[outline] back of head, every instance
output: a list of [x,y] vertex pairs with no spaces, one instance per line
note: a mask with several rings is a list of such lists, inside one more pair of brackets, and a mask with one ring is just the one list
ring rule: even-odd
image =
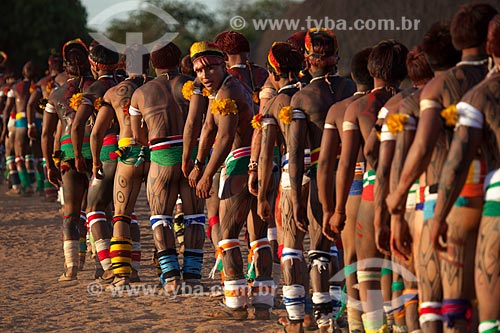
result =
[[406,57],[409,50],[402,44],[395,40],[383,40],[373,47],[368,60],[368,69],[372,77],[382,79],[389,83],[397,83],[403,80],[407,74],[406,67]]
[[231,55],[250,52],[250,46],[248,41],[246,37],[240,33],[235,31],[225,31],[220,33],[215,37],[214,42],[225,54]]
[[469,48],[478,47],[486,41],[489,21],[499,12],[489,4],[479,3],[474,4],[469,4],[461,6],[453,18],[450,29],[454,47],[458,50],[461,50]]
[[291,35],[291,36],[285,41],[291,45],[302,54],[304,54],[305,50],[305,40],[306,32],[304,31],[300,31]]
[[424,54],[420,45],[416,45],[408,54],[406,60],[406,66],[409,78],[410,78],[414,85],[419,85],[424,84],[432,78],[434,74]]
[[189,55],[185,55],[181,60],[181,73],[185,75],[192,76],[196,76],[193,69],[193,64]]
[[51,54],[48,58],[48,62],[49,70],[55,70],[59,72],[61,72],[63,69],[63,61],[61,55],[58,53],[53,53],[55,54]]
[[487,50],[488,54],[492,55],[495,57],[500,58],[500,16],[498,13],[489,23],[488,33],[487,40]]
[[303,55],[291,45],[287,43],[279,42],[274,42],[268,54],[267,65],[268,68],[271,72],[284,78],[290,78],[290,73],[293,78],[297,77],[299,73],[302,68],[303,60]]
[[314,28],[307,31],[305,38],[305,56],[308,63],[318,67],[329,68],[334,67],[338,60],[338,43],[335,34],[330,30],[322,28],[318,29]]
[[146,74],[149,70],[150,55],[148,49],[141,44],[134,43],[130,45],[125,49],[124,53],[125,63],[125,70],[130,74]]
[[119,54],[113,50],[110,49],[100,44],[98,44],[91,49],[89,53],[89,60],[93,66],[94,66],[98,69],[105,70],[115,70],[119,61]]
[[90,65],[88,59],[88,49],[84,42],[77,38],[66,43],[63,47],[62,51],[65,69],[69,75],[80,76],[88,73],[90,69]]
[[152,51],[151,56],[151,60],[152,66],[156,69],[165,69],[178,68],[180,63],[181,52],[177,45],[171,42],[163,46]]
[[427,33],[424,36],[420,45],[431,67],[434,71],[439,70],[446,70],[456,65],[456,63],[460,61],[461,56],[461,52],[456,50],[453,45],[450,30],[450,26],[448,22],[436,22],[431,27]]
[[369,86],[373,86],[373,79],[370,74],[368,70],[368,62],[369,56],[372,50],[372,47],[370,47],[362,50],[355,54],[352,59],[351,66],[351,75],[353,79],[356,83]]

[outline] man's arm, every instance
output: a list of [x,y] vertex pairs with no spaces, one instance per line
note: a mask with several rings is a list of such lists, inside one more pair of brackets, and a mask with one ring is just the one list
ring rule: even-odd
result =
[[258,214],[265,222],[273,217],[272,208],[269,204],[268,197],[268,192],[273,166],[273,150],[277,135],[277,127],[276,120],[271,117],[267,118],[263,118],[263,126],[262,130],[255,130],[254,133],[259,132],[261,146],[259,150],[260,154],[258,158],[258,169],[257,173],[258,177]]
[[[321,147],[326,147],[320,153],[318,163],[317,181],[318,185],[318,192],[319,200],[322,206],[323,212],[323,226],[329,226],[328,222],[334,212],[335,206],[335,199],[334,195],[335,183],[335,167],[340,140],[339,131],[335,124],[334,114],[336,113],[336,105],[334,104],[329,111],[326,118],[321,144]],[[328,234],[331,230],[323,229]],[[333,239],[334,234],[328,235]]]
[[[439,244],[439,236],[446,237],[446,226],[446,217],[452,208],[462,189],[466,181],[470,165],[479,147],[483,137],[482,133],[483,119],[482,113],[471,105],[464,103],[457,104],[457,113],[460,113],[460,109],[472,110],[481,121],[472,123],[469,118],[467,125],[463,125],[464,117],[460,116],[458,125],[455,131],[449,152],[440,177],[437,200],[434,213],[434,220],[433,229],[431,233],[431,239],[435,247],[442,251],[446,249]],[[437,231],[442,228],[441,234]]]
[[13,96],[7,98],[6,104],[3,111],[3,117],[4,125],[2,131],[1,137],[0,138],[0,142],[3,142],[8,132],[8,123],[10,119],[10,114],[13,109],[15,106],[15,99]]
[[203,125],[203,114],[206,112],[208,104],[208,99],[200,94],[193,94],[190,101],[188,114],[184,128],[183,137],[182,171],[187,178],[193,166],[191,160],[191,154],[199,136]]
[[410,148],[401,173],[401,177],[397,187],[393,194],[388,198],[387,203],[388,209],[391,214],[404,213],[405,209],[405,201],[403,201],[412,185],[420,176],[425,171],[429,164],[437,141],[439,137],[442,126],[442,121],[440,117],[440,108],[432,107],[421,111],[420,114],[419,122],[413,143]]
[[47,178],[54,186],[59,187],[62,183],[60,175],[57,169],[52,156],[54,151],[54,135],[58,126],[58,121],[59,119],[54,107],[50,99],[46,106],[43,119],[42,131],[41,144],[42,152],[45,159],[48,172]]
[[94,108],[93,102],[95,98],[95,96],[91,94],[85,94],[81,103],[78,107],[73,120],[71,130],[71,138],[75,156],[75,166],[78,172],[83,173],[87,171],[86,169],[85,160],[82,154],[82,148],[84,139],[85,129],[86,124],[93,112]]
[[349,106],[346,111],[343,124],[343,133],[342,150],[336,177],[336,204],[333,221],[336,233],[340,233],[344,227],[346,215],[346,205],[350,188],[354,178],[356,159],[360,148],[362,135],[357,120],[357,108],[358,102],[355,102]]
[[101,174],[98,174],[100,170],[102,173],[102,164],[100,159],[100,155],[102,147],[105,134],[111,123],[114,118],[114,110],[107,100],[109,99],[108,93],[104,95],[104,101],[105,101],[98,111],[98,113],[91,133],[90,140],[90,145],[92,154],[93,164],[92,171],[95,178],[102,178]]
[[43,95],[42,94],[39,86],[37,86],[37,87],[30,96],[30,97],[27,104],[27,115],[28,131],[28,135],[30,139],[35,139],[36,137],[36,132],[37,130],[35,124],[35,115],[39,107],[40,101]]

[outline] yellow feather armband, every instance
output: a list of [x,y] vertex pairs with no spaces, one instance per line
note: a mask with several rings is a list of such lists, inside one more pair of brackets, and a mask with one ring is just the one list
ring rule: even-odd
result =
[[256,115],[252,118],[251,124],[253,128],[258,130],[262,130],[262,114],[260,113]]
[[214,99],[212,100],[211,105],[211,113],[214,114],[219,114],[225,116],[232,114],[236,115],[238,112],[238,108],[235,100],[230,98],[225,98],[220,100]]
[[285,106],[280,110],[278,118],[281,121],[285,124],[290,124],[292,120],[292,110],[291,106]]
[[386,120],[387,126],[392,135],[396,135],[404,130],[404,127],[408,119],[408,115],[402,114],[391,114],[386,117]]
[[83,101],[84,100],[83,93],[76,93],[78,94],[73,94],[71,98],[70,97],[69,105],[72,109],[76,111]]
[[192,95],[195,94],[200,94],[206,97],[210,95],[207,89],[203,88],[200,92],[198,87],[195,90],[194,81],[190,80],[185,82],[182,88],[182,93],[183,97],[187,100],[190,100]]
[[457,109],[456,111],[456,106],[457,105],[453,104],[443,110],[441,113],[442,118],[445,120],[445,125],[448,126],[455,126],[458,120]]

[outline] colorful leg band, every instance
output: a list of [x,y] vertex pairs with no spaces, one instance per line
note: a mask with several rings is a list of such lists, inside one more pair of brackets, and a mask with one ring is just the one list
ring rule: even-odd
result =
[[131,224],[138,224],[138,219],[136,214],[134,213],[136,212],[132,212],[131,219]]
[[177,253],[175,249],[170,248],[162,251],[158,251],[158,259],[162,272],[160,276],[160,280],[164,286],[168,282],[175,280],[180,278],[180,270]]
[[305,313],[305,288],[301,285],[296,284],[294,285],[286,286],[285,284],[283,287],[283,302],[287,311],[288,317],[291,323],[298,322],[303,322]]
[[110,249],[111,265],[113,272],[116,276],[130,276],[131,270],[131,260],[132,242],[130,238],[116,237],[112,237],[110,243]]
[[418,305],[418,289],[404,289],[403,291],[403,295],[404,305],[406,309],[409,306],[416,304]]
[[115,225],[115,223],[119,222],[123,222],[130,226],[131,222],[131,217],[127,215],[121,214],[116,214],[112,219],[112,224]]
[[257,280],[253,282],[252,289],[253,305],[257,307],[263,308],[267,308],[269,309],[273,307],[274,303],[274,296],[276,287],[275,286],[274,280]]
[[456,320],[465,320],[469,325],[472,317],[472,306],[469,300],[465,299],[444,299],[442,305],[442,311],[443,321],[446,321],[448,329],[454,326]]
[[404,290],[404,282],[402,281],[393,281],[391,286],[392,292],[395,292]]
[[371,281],[380,281],[381,276],[381,272],[371,271],[357,271],[357,278],[359,283],[361,283]]
[[282,253],[281,256],[281,262],[282,264],[288,260],[291,260],[291,265],[293,265],[293,260],[304,261],[303,252],[304,251],[291,248],[283,247]]
[[110,239],[100,239],[95,241],[95,246],[98,258],[104,270],[109,270],[112,266],[111,262],[110,249]]
[[78,266],[79,260],[78,256],[79,242],[78,240],[65,240],[63,243],[63,250],[65,258],[65,263],[67,268]]
[[338,259],[339,253],[338,249],[336,245],[332,245],[334,246],[331,246],[330,251],[330,255],[333,257],[337,257]]
[[67,239],[76,238],[75,235],[79,235],[78,225],[79,221],[79,217],[74,215],[75,214],[70,214],[62,217],[62,229],[64,237],[64,239]]
[[481,321],[478,328],[479,333],[495,333],[499,332],[499,321],[497,320],[484,320],[486,321]]
[[317,325],[320,329],[330,327],[330,320],[333,316],[333,312],[332,299],[329,292],[313,292],[312,298],[313,306],[313,314],[316,320]]
[[169,227],[171,230],[173,226],[173,220],[172,216],[162,215],[154,215],[150,217],[150,223],[153,230],[160,225],[164,227]]
[[43,172],[37,171],[35,175],[37,191],[43,191],[45,190],[44,183],[45,177]]
[[349,326],[350,332],[354,332],[357,330],[360,332],[364,332],[363,324],[361,316],[362,315],[361,306],[361,302],[357,300],[348,300],[347,309],[347,315]]
[[101,222],[107,222],[106,216],[104,211],[93,211],[95,212],[91,212],[87,213],[87,219],[88,227],[91,231],[92,230],[92,226],[96,223]]
[[440,302],[422,302],[420,305],[420,315],[419,320],[421,328],[426,322],[433,321],[443,321],[441,307],[442,306]]
[[210,239],[211,237],[211,230],[213,226],[219,223],[219,217],[217,216],[213,216],[208,219],[208,224],[209,224],[206,231],[207,237],[208,238]]
[[381,270],[381,277],[383,277],[383,276],[391,274],[392,276],[392,269],[387,267],[383,267]]
[[271,249],[270,243],[269,242],[267,238],[263,238],[258,240],[257,240],[250,243],[250,249],[248,255],[248,262],[249,264],[247,274],[247,278],[251,279],[255,279],[256,275],[255,266],[255,256],[256,252],[261,250],[265,248]]
[[319,273],[326,272],[331,259],[331,256],[329,252],[327,252],[316,250],[313,250],[309,251],[309,258],[311,259],[312,263],[312,267],[317,266]]
[[218,267],[222,262],[222,256],[224,252],[232,249],[239,248],[239,240],[237,239],[225,239],[218,242],[218,248],[216,252],[216,261],[212,269],[209,274],[209,278],[215,278],[215,273]]
[[206,218],[204,214],[196,214],[192,215],[185,215],[184,218],[184,224],[186,228],[190,226],[191,225],[200,225],[204,227],[206,220]]
[[406,325],[393,325],[392,328],[392,332],[395,333],[408,333],[408,330]]
[[132,268],[136,271],[138,271],[140,267],[141,255],[141,246],[140,242],[137,242],[133,241],[132,244],[132,250],[131,254],[132,264],[131,262]]
[[203,249],[184,249],[183,276],[183,280],[201,280],[201,273],[203,262]]

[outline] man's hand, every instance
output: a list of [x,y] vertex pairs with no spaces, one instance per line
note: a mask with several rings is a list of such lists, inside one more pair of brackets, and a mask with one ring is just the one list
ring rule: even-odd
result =
[[38,135],[38,131],[36,127],[37,126],[30,126],[32,127],[28,127],[28,135],[29,139],[34,140],[36,140]]
[[390,247],[390,243],[391,231],[389,227],[386,223],[377,223],[379,224],[374,224],[375,238],[375,243],[377,248],[382,254],[386,256],[390,256],[391,254]]
[[201,169],[197,166],[195,167],[193,167],[190,173],[188,178],[189,184],[190,187],[195,188],[197,187],[198,180],[199,180],[202,174],[202,173]]
[[250,171],[249,173],[248,182],[248,186],[249,192],[255,196],[259,195],[258,194],[258,176],[257,171]]
[[61,186],[62,186],[62,178],[59,169],[54,166],[52,167],[48,167],[47,170],[47,178],[49,182],[53,185],[58,188]]
[[85,158],[81,155],[77,156],[75,156],[75,166],[76,170],[80,173],[86,173],[87,171],[86,163]]
[[272,210],[270,205],[268,201],[266,200],[262,200],[264,201],[259,200],[258,202],[257,211],[258,214],[261,219],[265,222],[266,222],[272,218]]
[[431,223],[430,239],[433,246],[435,250],[440,251],[446,251],[447,247],[446,243],[447,241],[447,237],[448,225],[446,221],[433,218],[426,223]]
[[407,222],[404,220],[403,215],[393,215],[391,219],[391,236],[390,243],[391,251],[399,258],[407,262],[411,257],[412,251],[412,239]]
[[298,207],[293,206],[293,212],[295,223],[298,229],[303,232],[307,232],[307,227],[309,223],[307,217],[306,208],[301,205]]
[[183,160],[182,163],[181,168],[185,178],[189,178],[191,172],[192,172],[194,165],[194,163],[190,158],[187,162]]
[[389,212],[391,215],[400,214],[404,214],[406,209],[405,204],[406,206],[405,198],[402,194],[401,196],[398,192],[392,192],[387,196],[386,200],[387,208]]
[[100,180],[104,179],[104,174],[102,166],[102,164],[99,160],[98,164],[93,164],[93,167],[92,172],[95,179],[99,179]]
[[323,215],[322,232],[325,237],[330,240],[334,241],[338,234],[335,233],[332,229],[330,225],[330,220],[333,216],[333,212],[324,212]]
[[[213,178],[204,176],[202,177],[201,177],[197,185],[196,186],[196,193],[198,197],[202,199],[206,199],[210,197],[213,193],[211,190],[212,186]],[[194,171],[196,168],[192,170]]]

